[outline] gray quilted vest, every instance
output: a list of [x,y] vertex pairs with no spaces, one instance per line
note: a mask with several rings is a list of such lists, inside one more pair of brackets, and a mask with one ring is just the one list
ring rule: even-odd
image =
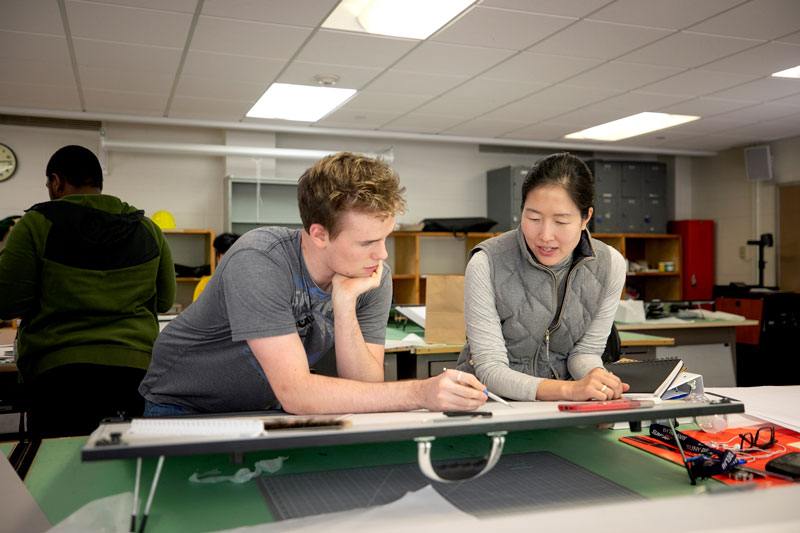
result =
[[[610,281],[610,250],[606,244],[590,237],[585,230],[573,254],[573,261],[567,276],[566,288],[561,310],[558,310],[556,277],[550,269],[536,262],[529,251],[522,230],[518,228],[479,244],[470,252],[470,256],[480,250],[485,251],[489,259],[490,273],[496,299],[496,309],[499,316],[511,369],[538,377],[554,379],[571,379],[567,367],[567,357],[570,351],[587,330],[601,303],[605,289]],[[474,373],[468,338],[458,359],[457,369]]]

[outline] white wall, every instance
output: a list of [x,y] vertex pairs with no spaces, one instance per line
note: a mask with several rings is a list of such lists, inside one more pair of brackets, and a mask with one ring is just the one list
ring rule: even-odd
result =
[[[692,218],[714,219],[716,223],[715,270],[715,284],[742,282],[749,284],[758,284],[758,247],[745,244],[749,240],[758,240],[761,233],[771,233],[776,236],[777,221],[776,204],[776,183],[778,179],[778,171],[773,182],[751,182],[747,180],[743,148],[739,147],[723,151],[711,158],[692,158]],[[800,180],[797,167],[797,152],[800,148],[800,137],[771,143],[773,164],[787,182]],[[767,263],[764,276],[764,285],[773,286],[777,283],[777,263],[776,248],[765,248],[765,259]]]

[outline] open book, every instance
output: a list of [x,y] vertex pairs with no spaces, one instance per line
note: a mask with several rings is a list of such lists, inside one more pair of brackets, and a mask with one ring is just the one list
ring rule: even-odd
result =
[[617,376],[624,382],[630,385],[630,389],[624,393],[626,397],[637,396],[653,396],[660,398],[668,390],[675,379],[684,367],[682,359],[674,358],[628,362],[618,362],[606,365],[606,368]]

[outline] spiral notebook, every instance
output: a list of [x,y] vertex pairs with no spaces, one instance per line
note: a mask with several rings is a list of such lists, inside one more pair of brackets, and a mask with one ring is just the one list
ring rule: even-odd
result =
[[624,395],[650,395],[660,398],[668,389],[678,375],[684,368],[683,360],[676,358],[668,358],[644,361],[624,362],[617,362],[607,365],[606,368],[617,376],[625,383],[629,384],[630,388]]

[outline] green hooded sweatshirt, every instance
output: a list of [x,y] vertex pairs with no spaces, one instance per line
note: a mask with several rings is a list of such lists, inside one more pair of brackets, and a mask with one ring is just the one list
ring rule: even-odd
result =
[[17,339],[17,364],[23,381],[27,381],[52,368],[72,363],[84,363],[148,369],[153,344],[158,333],[157,313],[166,311],[172,306],[176,289],[174,267],[170,251],[162,232],[143,212],[113,196],[98,194],[66,196],[58,200],[36,204],[15,224],[0,255],[0,319],[21,318]]

